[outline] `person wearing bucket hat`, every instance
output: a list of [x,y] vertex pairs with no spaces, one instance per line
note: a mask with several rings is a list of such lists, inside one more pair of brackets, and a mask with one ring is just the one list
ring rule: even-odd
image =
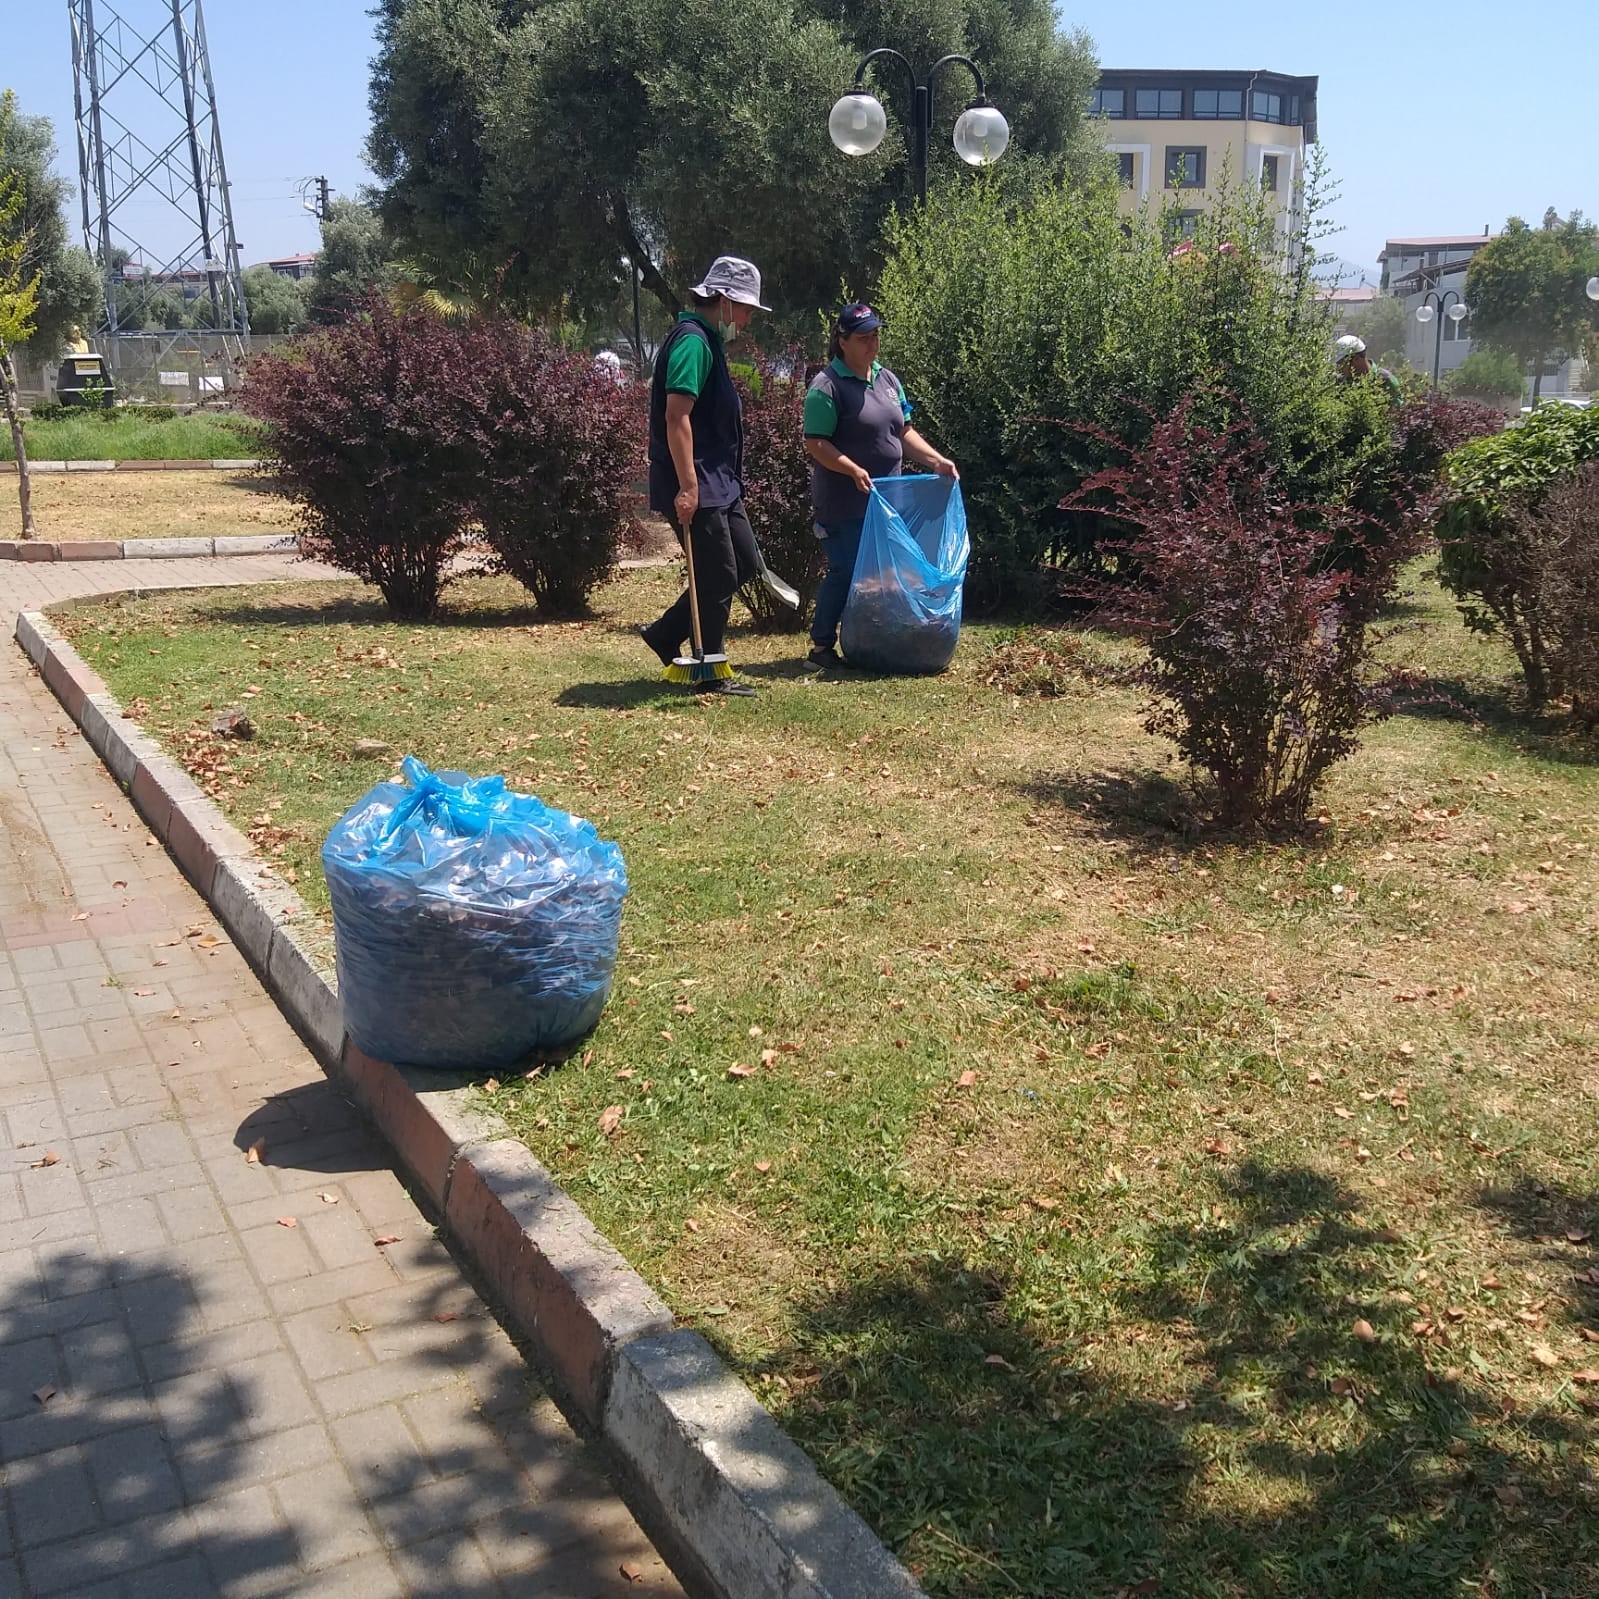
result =
[[741,404],[728,367],[724,345],[746,328],[755,311],[770,309],[761,302],[761,276],[754,264],[737,256],[719,256],[692,291],[693,307],[681,313],[656,356],[649,421],[649,501],[652,510],[670,519],[689,557],[689,587],[658,620],[639,632],[670,672],[686,640],[697,630],[694,646],[701,663],[716,656],[716,676],[695,671],[690,678],[697,691],[749,696],[755,690],[725,666],[724,637],[734,593],[758,573],[757,545],[742,503],[743,442]]
[[824,668],[842,664],[836,649],[837,630],[848,598],[873,478],[899,475],[905,461],[940,474],[959,478],[955,464],[932,447],[910,424],[912,407],[899,380],[878,359],[883,318],[866,302],[852,302],[841,308],[831,333],[828,364],[811,380],[802,415],[805,448],[811,460],[812,511],[828,564],[818,593],[811,631],[810,662]]

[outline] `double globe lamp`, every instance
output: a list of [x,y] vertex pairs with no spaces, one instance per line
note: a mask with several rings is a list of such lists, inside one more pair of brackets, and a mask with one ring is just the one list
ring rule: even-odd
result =
[[[911,154],[918,198],[926,200],[927,138],[932,126],[932,80],[942,67],[957,62],[971,70],[978,83],[978,100],[958,117],[954,128],[953,145],[962,161],[976,168],[992,164],[1002,156],[1011,138],[1008,123],[1000,111],[986,103],[981,76],[976,66],[963,56],[943,57],[921,82],[907,62],[894,51],[874,51],[861,66],[861,74],[873,56],[895,56],[911,75],[914,93]],[[875,152],[887,134],[888,118],[881,101],[862,87],[859,74],[855,89],[840,98],[831,109],[827,125],[832,142],[843,154],[859,157]]]

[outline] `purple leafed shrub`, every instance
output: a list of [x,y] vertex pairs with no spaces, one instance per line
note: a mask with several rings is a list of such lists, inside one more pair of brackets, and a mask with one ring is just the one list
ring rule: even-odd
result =
[[240,405],[265,425],[272,483],[301,511],[301,554],[351,573],[379,588],[395,618],[419,620],[433,615],[471,512],[481,470],[480,388],[487,351],[481,333],[445,323],[420,311],[397,313],[381,298],[373,298],[353,318],[281,353],[268,354],[251,363],[241,390]]
[[[1149,650],[1136,675],[1150,697],[1146,728],[1174,740],[1183,758],[1209,775],[1216,788],[1218,819],[1226,825],[1290,825],[1304,821],[1316,786],[1330,767],[1355,749],[1360,728],[1384,713],[1385,695],[1370,679],[1371,623],[1393,592],[1400,567],[1420,547],[1419,531],[1397,532],[1348,507],[1295,505],[1284,496],[1268,463],[1266,445],[1247,416],[1215,430],[1195,422],[1196,399],[1191,396],[1158,422],[1124,466],[1097,472],[1062,507],[1107,511],[1130,530],[1102,547],[1131,577],[1092,586],[1106,620],[1138,632]],[[1332,565],[1335,548],[1349,558]]]
[[797,611],[778,602],[758,579],[740,593],[759,626],[774,631],[799,631],[808,626],[825,563],[819,540],[815,537],[810,497],[810,463],[803,446],[803,408],[806,389],[800,352],[793,350],[782,364],[757,354],[752,362],[734,360],[733,371],[744,405],[744,502],[751,525],[768,566],[796,588],[802,600]]
[[567,354],[545,336],[508,323],[486,329],[498,345],[496,366],[481,375],[485,406],[484,475],[477,510],[495,569],[516,577],[532,592],[540,610],[560,617],[586,614],[593,589],[614,572],[620,538],[630,522],[630,492],[644,469],[647,390],[641,385],[624,385],[586,354]]
[[1599,461],[1594,461],[1559,480],[1541,501],[1514,502],[1512,512],[1519,540],[1527,553],[1529,584],[1547,652],[1547,679],[1553,687],[1569,696],[1573,718],[1588,727],[1599,724]]

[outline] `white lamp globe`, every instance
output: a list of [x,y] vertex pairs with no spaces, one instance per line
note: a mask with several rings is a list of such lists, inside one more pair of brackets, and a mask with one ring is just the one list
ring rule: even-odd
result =
[[1415,314],[1417,322],[1425,325],[1430,324],[1436,314],[1435,308],[1429,304],[1425,304],[1418,308]]
[[1009,144],[1010,132],[1007,121],[997,109],[989,106],[977,106],[968,109],[959,117],[954,128],[953,141],[956,152],[965,163],[975,166],[986,166],[998,160]]
[[841,97],[832,108],[828,120],[830,139],[840,151],[851,156],[864,156],[878,149],[886,133],[887,119],[885,110],[875,97],[865,92],[852,92]]
[[1458,323],[1464,320],[1469,313],[1469,308],[1463,303],[1457,303],[1451,306],[1447,314],[1451,321]]
[[1591,278],[1587,281],[1585,288],[1586,295],[1590,300],[1599,301],[1599,275]]

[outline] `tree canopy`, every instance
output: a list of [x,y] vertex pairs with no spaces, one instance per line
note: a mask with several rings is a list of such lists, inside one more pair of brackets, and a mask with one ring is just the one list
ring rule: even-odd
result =
[[306,296],[297,281],[274,271],[268,265],[256,265],[244,271],[241,282],[252,333],[285,334],[298,330],[306,319]]
[[70,245],[65,206],[74,193],[72,186],[55,173],[56,148],[50,119],[20,115],[8,90],[11,112],[0,126],[0,169],[10,174],[20,199],[8,229],[12,237],[23,240],[20,264],[23,277],[36,279],[37,296],[27,343],[31,354],[47,363],[60,351],[71,325],[90,326],[94,320],[101,292],[99,273],[86,251]]
[[349,308],[374,291],[388,288],[391,279],[390,248],[379,212],[362,200],[335,197],[330,201],[321,225],[321,248],[307,298],[309,320],[320,325],[342,320]]
[[1536,229],[1517,216],[1509,219],[1502,234],[1473,255],[1466,279],[1466,299],[1471,308],[1473,341],[1507,352],[1533,367],[1536,394],[1546,365],[1579,354],[1599,326],[1599,307],[1586,296],[1586,281],[1599,273],[1599,229],[1576,211],[1563,221],[1550,209]]
[[[378,208],[403,253],[429,263],[435,282],[452,261],[480,280],[489,273],[504,304],[529,312],[589,314],[611,307],[633,261],[649,294],[671,309],[716,253],[744,253],[761,265],[772,305],[796,319],[836,296],[842,279],[857,293],[868,288],[884,216],[911,194],[904,139],[911,89],[901,73],[873,66],[873,82],[890,113],[890,135],[874,156],[850,161],[830,145],[826,115],[868,49],[893,46],[921,70],[949,51],[973,55],[1013,129],[1012,149],[996,172],[1008,183],[1091,163],[1098,143],[1084,128],[1084,107],[1096,70],[1086,38],[1057,32],[1051,0],[378,0],[369,159],[379,177]],[[949,131],[975,91],[969,75],[953,66],[936,83],[932,184],[957,178]]]

